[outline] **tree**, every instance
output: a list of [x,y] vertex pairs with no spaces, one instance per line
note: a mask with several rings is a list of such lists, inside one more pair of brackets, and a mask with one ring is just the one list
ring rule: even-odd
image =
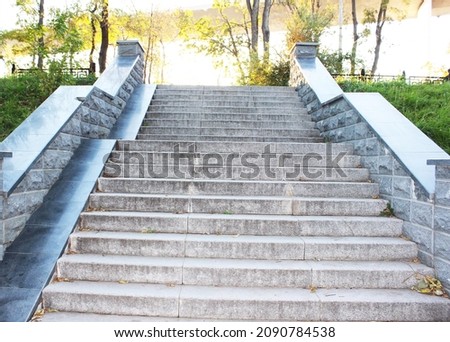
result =
[[44,38],[45,32],[44,22],[45,8],[45,0],[16,0],[16,4],[24,15],[25,13],[25,17],[18,21],[21,22],[21,26],[26,30],[28,35],[27,42],[29,44],[33,59],[33,65],[35,65],[35,60],[37,56],[37,66],[39,69],[43,69],[44,59],[46,54],[46,50]]
[[101,0],[101,15],[100,20],[101,38],[101,42],[99,56],[99,68],[100,74],[104,72],[106,68],[107,54],[109,43],[109,0]]
[[376,44],[374,54],[374,59],[371,71],[371,74],[374,75],[377,69],[379,58],[382,40],[382,30],[387,19],[386,15],[389,2],[389,0],[381,0],[376,22],[375,34],[376,38]]
[[356,8],[356,0],[352,0],[352,12],[353,34],[353,39],[351,56],[350,61],[351,66],[350,71],[351,74],[355,74],[356,64],[357,49],[358,41],[360,37],[358,33],[358,24]]
[[274,1],[272,0],[265,0],[264,5],[262,20],[262,26],[261,28],[263,36],[264,56],[264,60],[266,63],[269,59],[270,41],[270,14]]
[[37,65],[39,69],[43,69],[43,65],[44,57],[43,58],[45,48],[44,35],[43,27],[44,25],[44,0],[40,0],[39,4],[38,17],[38,29],[40,33],[39,37],[38,38],[38,61]]
[[287,23],[288,32],[287,37],[287,43],[291,46],[300,41],[307,42],[319,42],[324,29],[329,26],[334,16],[333,11],[329,8],[323,8],[321,5],[319,0],[285,0],[281,2],[290,10],[291,15]]
[[91,45],[89,55],[89,71],[91,74],[95,74],[96,69],[94,59],[94,54],[96,47],[96,35],[97,31],[96,22],[96,17],[95,12],[97,11],[98,5],[96,2],[90,4],[92,7],[88,10],[90,14],[89,17],[91,31],[91,35],[90,44]]
[[259,25],[259,13],[260,1],[258,0],[246,0],[247,9],[250,16],[251,22],[250,20],[251,26],[251,46],[252,50],[256,55],[258,52],[258,47]]

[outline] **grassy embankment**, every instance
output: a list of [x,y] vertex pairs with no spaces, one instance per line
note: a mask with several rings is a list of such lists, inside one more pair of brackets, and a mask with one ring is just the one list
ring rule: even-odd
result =
[[412,122],[450,155],[450,81],[443,84],[423,84],[409,85],[401,81],[391,82],[375,82],[345,81],[339,83],[342,88],[345,92],[379,92]]
[[76,79],[70,76],[52,73],[32,73],[18,77],[0,78],[0,141],[2,141],[19,125],[55,90],[59,85],[92,84],[96,79],[92,77],[81,79]]

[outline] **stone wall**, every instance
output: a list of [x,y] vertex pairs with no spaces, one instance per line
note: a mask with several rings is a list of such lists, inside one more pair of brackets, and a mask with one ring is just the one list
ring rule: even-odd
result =
[[[19,234],[34,211],[41,206],[48,191],[56,182],[83,139],[97,139],[108,138],[111,129],[122,112],[128,100],[136,87],[143,82],[143,62],[142,55],[138,54],[127,75],[116,94],[112,94],[96,86],[97,81],[85,97],[78,98],[81,104],[74,113],[66,113],[70,117],[66,123],[54,137],[52,141],[24,174],[22,179],[10,193],[5,193],[0,200],[0,261],[6,249]],[[138,51],[144,51],[137,42]],[[109,82],[107,80],[101,80],[100,84]],[[122,56],[119,52],[118,62]],[[122,42],[118,42],[119,48]],[[124,43],[129,46],[129,42]]]
[[345,94],[326,103],[322,103],[303,75],[300,64],[295,61],[292,64],[291,75],[292,85],[297,86],[299,97],[304,101],[313,120],[326,141],[353,143],[355,153],[361,156],[362,166],[369,169],[371,179],[380,185],[380,196],[390,202],[395,216],[404,220],[403,232],[405,236],[418,244],[420,260],[427,265],[435,268],[438,277],[443,283],[447,290],[450,290],[450,160],[443,161],[437,166],[436,177],[436,194],[429,193],[391,149],[380,137],[377,131],[372,128],[346,97]]

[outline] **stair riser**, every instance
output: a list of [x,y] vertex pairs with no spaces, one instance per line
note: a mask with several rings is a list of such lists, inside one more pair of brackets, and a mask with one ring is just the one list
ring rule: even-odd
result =
[[[288,321],[383,321],[448,321],[450,310],[447,302],[439,298],[427,297],[402,290],[390,290],[387,295],[381,290],[374,289],[355,291],[341,289],[311,291],[304,289],[282,289],[272,290],[256,288],[245,289],[200,287],[188,286],[183,287],[158,285],[150,286],[135,284],[119,285],[121,284],[107,285],[103,283],[88,283],[82,288],[78,288],[79,283],[51,284],[43,293],[43,300],[46,308],[69,312],[90,312],[102,314],[133,315],[188,319],[225,320]],[[94,291],[88,286],[94,284],[99,284],[100,290]],[[65,290],[62,285],[66,285],[70,291]]]
[[[120,281],[140,283],[210,286],[267,287],[307,288],[311,287],[320,288],[375,288],[379,289],[400,288],[408,289],[417,283],[416,272],[399,268],[395,270],[342,270],[312,269],[310,264],[299,265],[297,269],[285,268],[281,262],[278,269],[260,267],[256,268],[234,267],[229,268],[223,267],[213,267],[209,265],[195,265],[196,261],[185,260],[183,267],[183,259],[175,259],[179,261],[177,265],[170,264],[166,266],[162,265],[153,266],[134,264],[95,264],[79,261],[58,261],[58,276],[63,279],[78,280],[116,282]],[[428,269],[424,275],[432,275],[432,270]]]
[[345,221],[341,219],[307,220],[298,221],[294,220],[273,220],[234,218],[232,214],[226,218],[202,217],[179,215],[164,217],[116,216],[112,213],[110,217],[93,213],[87,213],[81,215],[80,227],[84,229],[103,231],[141,232],[146,231],[157,233],[183,233],[216,235],[236,235],[275,236],[325,236],[334,237],[349,236],[374,237],[378,236],[385,237],[398,237],[402,232],[402,222],[398,220],[386,220],[382,222],[374,221]]
[[225,213],[242,214],[290,215],[313,216],[379,216],[382,211],[386,208],[386,201],[378,200],[352,200],[330,201],[326,199],[261,199],[248,197],[248,199],[234,199],[230,198],[224,199],[211,197],[205,198],[178,198],[162,197],[116,196],[105,195],[101,196],[95,194],[90,196],[90,208],[94,210],[118,210],[178,213],[210,213],[221,214]]
[[228,136],[224,135],[220,136],[212,135],[205,136],[197,135],[182,135],[184,136],[176,135],[152,135],[138,134],[137,139],[140,140],[161,140],[184,141],[188,140],[195,141],[206,142],[215,141],[213,142],[221,141],[226,142],[230,141],[235,142],[266,142],[268,143],[273,142],[312,143],[316,142],[318,143],[323,142],[323,139],[319,137],[266,137],[232,136]]
[[305,107],[298,97],[284,97],[281,99],[273,99],[270,97],[260,96],[256,97],[234,96],[214,96],[214,95],[202,97],[197,95],[190,98],[179,99],[174,97],[170,98],[165,98],[163,95],[158,98],[153,98],[150,105],[161,106],[174,106],[197,107],[207,106],[205,107],[225,106],[223,107],[236,106],[251,107],[258,106],[274,106],[278,105],[284,107],[296,107],[305,108]]
[[220,106],[198,107],[191,107],[190,106],[188,110],[185,106],[174,106],[170,105],[162,106],[153,105],[149,107],[148,112],[151,116],[151,113],[171,113],[179,111],[186,111],[190,113],[221,114],[219,113],[228,114],[289,114],[293,115],[298,114],[306,114],[304,108],[292,106],[293,107],[288,106],[281,108],[277,106],[243,107],[234,106],[224,107]]
[[143,123],[143,128],[152,127],[168,127],[179,128],[192,127],[213,128],[220,129],[218,128],[231,129],[250,129],[254,130],[259,129],[273,129],[271,130],[280,129],[315,129],[315,123],[308,121],[299,122],[289,121],[230,121],[221,121],[203,120],[196,118],[198,119],[182,120],[160,119],[146,119]]
[[172,101],[180,102],[193,101],[202,101],[206,102],[213,101],[219,101],[231,102],[235,101],[241,103],[245,102],[248,103],[255,103],[257,104],[261,102],[282,103],[301,103],[299,98],[296,93],[285,94],[281,93],[277,96],[268,96],[264,93],[258,94],[243,95],[223,93],[221,94],[194,94],[196,93],[186,94],[181,93],[175,94],[162,94],[157,92],[152,98],[152,102],[165,101],[167,102]]
[[315,260],[376,261],[384,261],[388,260],[409,261],[418,256],[416,246],[412,244],[375,244],[377,245],[346,243],[310,243],[306,244],[293,242],[276,243],[272,242],[252,242],[244,241],[240,242],[238,238],[234,241],[224,241],[216,240],[207,241],[189,240],[188,236],[186,241],[181,239],[176,240],[140,239],[129,239],[125,240],[117,239],[96,238],[91,236],[85,237],[77,235],[71,237],[71,251],[81,254],[95,254],[157,257],[239,259],[276,260]]
[[104,193],[169,194],[193,194],[208,195],[212,194],[221,195],[246,195],[251,194],[254,196],[283,196],[316,197],[351,198],[371,198],[378,195],[378,185],[365,183],[306,183],[293,183],[289,184],[274,182],[240,182],[236,181],[228,182],[174,181],[167,180],[131,179],[119,179],[101,178],[98,182],[98,191]]
[[258,158],[250,158],[252,155],[240,154],[233,154],[217,153],[213,154],[197,153],[173,153],[168,152],[162,153],[156,152],[134,151],[113,151],[110,156],[109,160],[113,163],[134,163],[138,161],[148,164],[149,163],[153,165],[163,164],[167,165],[174,164],[176,160],[179,165],[200,165],[211,164],[211,162],[220,163],[225,166],[242,166],[242,161],[248,159],[253,164],[260,166],[269,165],[273,167],[281,167],[279,166],[292,167],[295,165],[302,167],[330,167],[334,165],[338,165],[342,168],[360,168],[362,159],[358,156],[348,155],[344,156],[332,155],[328,156],[320,155],[315,156],[311,155],[285,154],[272,154],[269,159],[262,155]]
[[259,114],[225,113],[193,113],[185,111],[174,111],[176,112],[162,113],[154,112],[146,114],[146,119],[150,120],[154,119],[169,120],[196,120],[219,121],[223,121],[227,120],[236,122],[237,121],[268,121],[291,122],[295,125],[299,123],[307,122],[312,123],[311,116],[305,114],[307,113],[283,114]]
[[145,135],[185,135],[187,132],[190,135],[213,136],[212,135],[234,137],[232,136],[243,137],[248,136],[272,138],[270,137],[320,137],[318,130],[296,129],[257,129],[211,128],[189,127],[181,127],[177,128],[171,127],[142,127],[140,130],[140,134]]
[[145,162],[139,165],[137,164],[119,164],[107,163],[104,173],[104,177],[121,178],[169,178],[192,179],[243,180],[276,181],[281,179],[291,181],[318,181],[341,182],[368,182],[369,173],[367,169],[310,168],[291,168],[287,167],[283,168],[273,167],[268,168],[256,165],[252,167],[242,167],[238,166],[228,167],[215,167],[176,165],[146,165]]
[[134,296],[131,293],[129,296],[115,295],[106,295],[69,293],[60,293],[54,292],[46,294],[44,291],[43,299],[46,307],[59,311],[103,314],[151,316],[174,317],[178,317],[178,299],[175,295],[172,297],[164,297],[160,298],[156,297]]
[[338,300],[329,299],[319,303],[312,299],[298,302],[294,301],[271,300],[249,303],[243,300],[214,300],[204,301],[193,298],[181,299],[180,312],[180,317],[203,319],[274,321],[317,321],[321,322],[378,321],[384,322],[389,321],[405,322],[418,321],[442,321],[445,315],[439,313],[434,306],[420,303],[373,303],[369,301],[344,303]]
[[117,150],[121,151],[125,150],[129,151],[162,152],[174,152],[218,153],[240,154],[253,153],[258,153],[261,155],[265,153],[274,153],[281,154],[286,153],[303,154],[311,154],[311,161],[316,158],[320,159],[320,156],[330,155],[330,156],[342,154],[347,155],[352,155],[353,150],[353,146],[349,144],[330,144],[320,143],[316,144],[300,143],[262,143],[222,142],[204,142],[182,141],[178,142],[170,141],[134,141],[118,141],[118,146]]

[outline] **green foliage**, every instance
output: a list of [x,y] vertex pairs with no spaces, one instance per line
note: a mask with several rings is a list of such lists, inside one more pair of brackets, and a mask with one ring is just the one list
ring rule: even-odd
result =
[[339,74],[344,72],[344,66],[345,62],[350,63],[351,57],[351,53],[341,53],[334,51],[329,51],[324,49],[320,49],[318,53],[318,57],[327,69],[331,74]]
[[421,84],[409,85],[400,80],[395,82],[374,82],[348,81],[340,82],[340,85],[345,92],[379,92],[412,122],[449,154],[450,152],[450,81],[443,84]]
[[292,0],[287,2],[291,12],[291,16],[287,22],[287,27],[288,31],[287,36],[287,40],[288,46],[292,46],[297,42],[319,42],[324,29],[329,26],[334,17],[334,11],[329,7],[322,7],[314,2],[312,3],[308,0]]
[[273,62],[270,61],[267,63],[263,61],[258,61],[250,70],[248,77],[239,80],[239,84],[244,85],[276,86],[288,86],[289,82],[290,74],[290,63],[288,57],[283,57],[278,60],[279,61]]
[[91,75],[86,78],[78,79],[64,73],[59,63],[54,62],[50,64],[49,72],[45,72],[38,70],[17,77],[1,78],[0,81],[0,141],[5,138],[19,125],[57,88],[61,85],[84,85],[95,83],[95,76]]

